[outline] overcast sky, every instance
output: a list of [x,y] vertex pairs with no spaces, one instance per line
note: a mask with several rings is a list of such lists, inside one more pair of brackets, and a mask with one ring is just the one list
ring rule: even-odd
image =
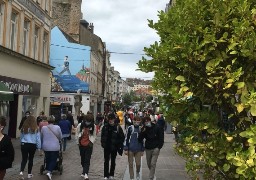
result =
[[82,7],[83,18],[89,22],[94,24],[94,33],[101,38],[103,42],[106,42],[107,50],[111,52],[126,53],[133,53],[136,55],[129,55],[111,54],[110,61],[115,70],[119,71],[122,78],[126,78],[128,77],[135,78],[150,79],[153,77],[153,73],[145,73],[135,70],[138,68],[136,63],[141,59],[144,47],[148,47],[155,42],[159,40],[159,37],[154,30],[148,27],[148,19],[156,21],[158,20],[158,11],[164,10],[168,0],[98,0],[83,0]]

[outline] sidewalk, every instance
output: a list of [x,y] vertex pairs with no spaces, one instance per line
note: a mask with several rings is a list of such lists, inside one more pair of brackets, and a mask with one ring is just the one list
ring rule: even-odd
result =
[[[157,163],[156,167],[156,171],[155,175],[157,180],[188,180],[189,178],[187,175],[185,168],[185,162],[181,157],[176,154],[174,148],[173,150],[173,146],[175,143],[174,139],[173,141],[174,135],[172,134],[165,134],[165,142],[163,147],[160,152]],[[141,172],[142,180],[147,180],[149,172],[146,161],[146,157],[144,153],[144,155],[142,158],[142,168]],[[126,171],[124,175],[123,180],[130,180],[128,167],[127,165]]]
[[[184,180],[189,179],[186,175],[185,167],[185,163],[175,152],[173,148],[174,142],[173,138],[173,134],[165,134],[165,143],[161,151],[157,162],[156,173],[157,180]],[[63,173],[61,176],[58,171],[53,171],[53,180],[81,180],[80,173],[81,175],[82,169],[80,162],[80,158],[79,151],[74,139],[74,136],[72,136],[72,140],[67,142],[67,149],[63,156]],[[103,150],[100,144],[100,136],[98,136],[94,146],[91,162],[90,170],[89,174],[90,180],[99,180],[103,179],[103,173],[104,159]],[[13,164],[13,168],[8,169],[4,180],[17,180],[20,168],[21,158],[20,143],[19,139],[12,139],[13,144],[15,149],[15,160]],[[129,175],[127,166],[128,162],[126,155],[121,156],[117,155],[116,163],[115,180],[129,180]],[[47,177],[44,175],[40,175],[40,167],[43,163],[44,158],[43,156],[39,156],[39,152],[37,151],[34,158],[34,164],[32,172],[34,175],[34,180],[47,180]],[[145,153],[142,159],[142,169],[141,173],[142,177],[141,180],[147,180],[148,175],[149,171],[146,164]],[[28,176],[27,175],[27,165],[24,173],[24,177]]]
[[[80,159],[79,150],[77,145],[75,142],[73,134],[71,140],[67,142],[67,147],[66,151],[63,155],[63,173],[61,176],[58,171],[54,171],[52,179],[55,180],[83,180],[80,176],[82,172],[82,168],[80,164]],[[104,159],[103,150],[100,144],[100,135],[98,135],[97,139],[94,145],[93,153],[92,155],[90,168],[89,175],[90,180],[98,180],[103,179],[103,173]],[[6,176],[5,176],[4,180],[16,180],[20,177],[18,176],[20,169],[21,158],[20,143],[19,139],[12,139],[15,151],[15,160],[13,164],[13,168],[7,170]],[[43,156],[39,156],[39,152],[37,151],[34,158],[34,163],[32,171],[33,177],[34,180],[47,180],[48,178],[44,175],[40,175],[40,166],[43,165],[44,158]],[[116,180],[121,180],[125,171],[127,163],[127,160],[125,156],[121,156],[117,155],[116,164],[115,176]],[[27,177],[27,165],[24,173],[24,177]]]

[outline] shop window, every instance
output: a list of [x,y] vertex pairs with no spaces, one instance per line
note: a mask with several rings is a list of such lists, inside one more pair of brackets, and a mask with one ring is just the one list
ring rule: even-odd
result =
[[34,116],[38,115],[36,114],[37,104],[37,98],[32,96],[23,96],[23,102],[22,107],[23,111],[22,113],[24,117],[26,111],[30,111],[32,115],[36,115]]

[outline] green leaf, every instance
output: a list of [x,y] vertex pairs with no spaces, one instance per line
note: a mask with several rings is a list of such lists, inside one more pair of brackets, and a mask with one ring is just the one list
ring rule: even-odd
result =
[[250,144],[256,144],[256,137],[252,137],[254,138],[249,138],[248,141]]
[[247,166],[251,166],[250,167],[254,166],[254,159],[249,159],[245,162],[249,165]]
[[184,76],[178,75],[180,76],[178,76],[175,78],[176,80],[184,82],[185,80]]
[[242,112],[244,109],[244,108],[243,104],[235,104],[235,105],[237,108],[238,113]]
[[237,54],[239,52],[235,51],[231,51],[230,54]]
[[244,164],[242,165],[236,169],[236,173],[241,174],[245,173],[244,172],[247,168],[248,167]]
[[256,116],[256,104],[252,104],[250,110],[250,111],[252,115],[252,116]]
[[230,165],[228,164],[224,164],[223,169],[226,173],[230,168]]
[[217,164],[215,162],[211,161],[209,162],[211,166],[215,167]]
[[240,89],[243,88],[245,85],[245,83],[243,82],[238,82],[234,84],[238,87],[236,88]]

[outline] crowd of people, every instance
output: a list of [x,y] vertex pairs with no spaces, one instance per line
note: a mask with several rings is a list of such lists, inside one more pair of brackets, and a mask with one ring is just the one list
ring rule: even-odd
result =
[[[27,179],[33,178],[32,170],[33,168],[33,158],[38,148],[40,155],[44,155],[46,176],[50,180],[52,179],[52,173],[56,168],[57,163],[60,151],[65,153],[67,145],[67,140],[71,139],[72,129],[75,128],[75,140],[78,146],[81,160],[82,172],[81,177],[84,179],[89,179],[90,162],[95,141],[98,133],[101,132],[101,144],[104,154],[104,170],[103,175],[104,179],[114,179],[115,174],[116,160],[117,155],[127,155],[130,178],[132,180],[140,180],[141,158],[145,152],[149,174],[148,179],[153,180],[155,176],[156,163],[161,149],[164,143],[164,135],[165,123],[163,115],[161,113],[154,115],[152,111],[144,112],[140,111],[135,113],[129,108],[124,115],[125,128],[121,127],[119,118],[115,112],[111,112],[103,115],[99,112],[95,118],[89,110],[86,115],[81,112],[78,118],[78,125],[75,127],[74,120],[71,113],[61,115],[61,119],[57,121],[54,116],[47,117],[42,111],[37,118],[27,111],[21,121],[19,126],[22,158],[19,173],[20,179],[24,179],[24,171],[28,162]],[[2,133],[3,129],[6,125],[6,119],[0,116],[0,179],[4,179],[6,169],[11,167],[14,160],[14,149],[10,138],[6,135]],[[135,161],[136,174],[134,174],[134,163]]]

